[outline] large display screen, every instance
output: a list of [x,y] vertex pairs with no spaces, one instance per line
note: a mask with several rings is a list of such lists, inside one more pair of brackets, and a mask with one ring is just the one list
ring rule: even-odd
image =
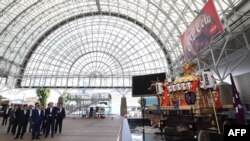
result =
[[153,81],[154,82],[158,81],[163,83],[166,78],[166,73],[156,73],[158,74],[153,74],[137,76],[133,76],[132,79],[132,95],[133,97],[150,96],[155,95],[155,93],[153,93],[150,89],[150,87]]

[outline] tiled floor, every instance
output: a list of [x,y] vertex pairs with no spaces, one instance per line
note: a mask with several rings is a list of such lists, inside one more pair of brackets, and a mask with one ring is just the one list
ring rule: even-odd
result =
[[[42,138],[39,140],[58,141],[116,141],[118,136],[119,130],[122,123],[122,121],[120,117],[114,117],[113,119],[109,118],[103,119],[65,119],[63,125],[63,129],[62,134],[56,134],[52,139],[51,137],[45,138],[44,139],[44,136],[39,137]],[[6,134],[7,128],[7,126],[4,126],[0,125],[0,141],[8,141],[12,140],[13,141],[14,135]],[[23,141],[31,141],[31,133],[26,133],[24,136]],[[0,118],[0,123],[2,123],[2,118]],[[20,140],[22,139],[17,139]]]

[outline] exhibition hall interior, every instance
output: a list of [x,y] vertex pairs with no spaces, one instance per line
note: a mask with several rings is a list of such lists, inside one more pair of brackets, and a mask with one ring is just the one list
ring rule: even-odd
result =
[[250,0],[244,0],[0,0],[0,141],[7,141],[13,140],[90,141],[221,141],[239,137],[242,141],[250,135],[250,45]]

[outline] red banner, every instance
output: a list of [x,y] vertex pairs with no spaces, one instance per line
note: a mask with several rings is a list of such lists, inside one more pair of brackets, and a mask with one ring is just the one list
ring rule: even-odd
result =
[[203,7],[201,11],[191,24],[182,35],[181,39],[184,55],[185,62],[193,58],[194,57],[205,47],[212,41],[214,36],[218,34],[222,34],[224,33],[224,29],[221,23],[216,10],[213,0],[208,0],[207,4]]

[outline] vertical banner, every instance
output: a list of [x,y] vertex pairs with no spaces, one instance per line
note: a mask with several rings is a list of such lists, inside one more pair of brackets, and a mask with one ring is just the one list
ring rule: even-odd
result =
[[232,85],[233,102],[233,105],[235,109],[235,117],[240,125],[247,125],[246,119],[245,118],[244,109],[242,105],[241,99],[240,99],[238,91],[237,92],[236,86],[233,79],[232,75],[230,72],[230,77]]
[[205,5],[197,16],[191,24],[182,35],[181,38],[182,45],[184,54],[184,57],[185,61],[188,61],[200,53],[201,49],[205,48],[213,39],[217,34],[222,34],[224,33],[224,29],[221,23],[216,10],[213,0],[208,0],[207,4]]

